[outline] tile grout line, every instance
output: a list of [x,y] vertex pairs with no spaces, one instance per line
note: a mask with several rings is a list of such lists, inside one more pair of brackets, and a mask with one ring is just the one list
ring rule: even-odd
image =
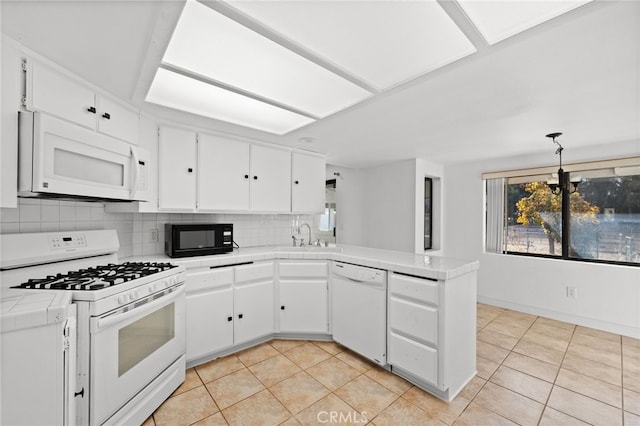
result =
[[[520,337],[519,337],[517,341],[509,351],[509,352],[498,365],[498,366],[493,372],[486,380],[485,384],[481,388],[468,405],[473,402],[480,392],[491,380],[491,379],[502,365],[504,364],[504,362],[513,351],[513,350],[518,344],[522,339],[526,333],[530,330],[533,325],[537,320],[540,316],[536,316],[535,318],[529,326]],[[500,385],[496,383],[491,382],[492,384],[515,393],[521,396],[531,400],[537,402],[527,396],[515,391]],[[483,329],[496,319],[500,315],[509,310],[505,309],[504,311],[499,314],[483,327],[481,328]],[[483,407],[488,410],[506,419],[511,420],[506,417],[486,407]],[[541,412],[540,417],[541,418],[543,414],[546,407],[545,403]],[[532,377],[536,377],[523,372],[520,373],[526,374]],[[539,418],[537,424],[539,424],[540,420]],[[505,367],[510,368],[506,364]],[[509,337],[515,337],[514,335]],[[518,311],[513,311],[516,312]],[[536,358],[531,358],[534,359]],[[515,370],[518,371],[520,370]],[[465,409],[466,411],[466,406]],[[516,423],[518,422],[513,422]]]
[[[572,340],[576,332],[577,326],[574,326],[572,331],[571,336],[564,351],[562,359],[560,362],[559,366],[553,381],[551,389],[548,395],[544,404],[544,408],[537,423],[539,425],[541,421],[545,411],[548,406],[548,403],[555,386],[556,386],[556,382],[565,359],[569,349]],[[562,412],[563,414],[581,421],[581,420],[567,413]],[[550,408],[555,410],[555,408],[551,407]]]

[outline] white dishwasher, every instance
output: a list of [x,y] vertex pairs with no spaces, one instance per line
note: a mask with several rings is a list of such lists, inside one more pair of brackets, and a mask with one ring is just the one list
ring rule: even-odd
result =
[[344,346],[362,355],[380,365],[386,365],[386,301],[387,275],[386,271],[339,262],[333,262],[332,273],[332,321],[333,339]]

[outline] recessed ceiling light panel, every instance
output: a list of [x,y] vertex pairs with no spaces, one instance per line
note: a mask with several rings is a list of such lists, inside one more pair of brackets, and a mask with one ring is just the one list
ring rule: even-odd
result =
[[457,0],[464,11],[488,42],[494,44],[505,39],[592,1],[593,0],[548,0],[544,1],[536,0],[516,0],[489,1],[467,0]]
[[276,31],[314,53],[377,88],[384,90],[441,67],[476,51],[472,44],[438,4],[432,0],[396,1],[230,1],[231,6],[253,19]]
[[315,120],[228,90],[160,68],[157,72],[146,98],[146,101],[195,114],[233,123],[256,129],[278,134],[283,134],[310,123]]
[[163,62],[205,76],[226,86],[238,88],[247,93],[251,93],[316,117],[324,117],[353,105],[371,96],[370,92],[360,87],[254,31],[196,1],[187,1],[164,56]]

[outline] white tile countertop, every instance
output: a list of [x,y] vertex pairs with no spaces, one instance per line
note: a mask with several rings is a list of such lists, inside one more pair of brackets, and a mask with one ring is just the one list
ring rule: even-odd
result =
[[423,277],[441,280],[446,280],[475,271],[479,269],[479,261],[473,261],[436,256],[427,256],[404,252],[345,245],[340,245],[335,247],[317,247],[313,246],[297,247],[267,246],[235,249],[231,253],[207,256],[176,258],[171,258],[165,255],[158,255],[121,259],[123,261],[157,261],[170,262],[184,266],[188,269],[202,267],[221,266],[254,261],[285,259],[308,260],[333,260]]

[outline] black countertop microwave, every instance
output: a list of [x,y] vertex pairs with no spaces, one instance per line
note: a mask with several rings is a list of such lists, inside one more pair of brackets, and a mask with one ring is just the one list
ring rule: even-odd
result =
[[198,256],[219,254],[233,251],[233,224],[165,224],[165,253],[171,257],[181,257]]

